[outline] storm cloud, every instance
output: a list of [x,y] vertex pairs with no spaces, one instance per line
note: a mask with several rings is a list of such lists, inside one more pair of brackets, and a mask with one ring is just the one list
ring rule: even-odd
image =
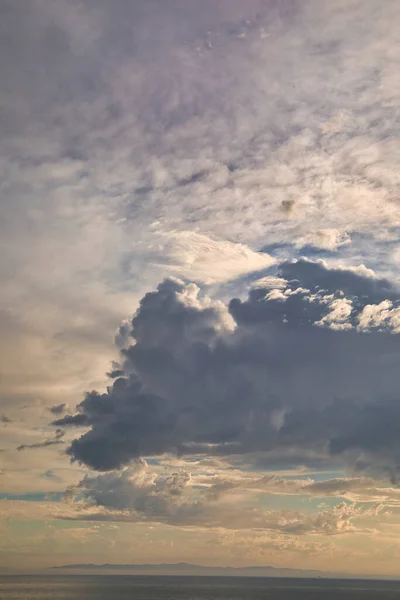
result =
[[[268,285],[268,276],[252,287],[246,300],[234,299],[227,305],[202,296],[198,287],[175,279],[164,280],[156,290],[145,295],[131,323],[132,344],[121,351],[120,369],[126,374],[116,379],[105,393],[89,392],[78,406],[78,413],[56,420],[57,426],[86,425],[90,429],[73,441],[68,450],[72,459],[98,470],[118,469],[135,458],[167,453],[221,455],[292,451],[295,465],[297,450],[303,461],[305,450],[333,457],[359,471],[377,470],[396,481],[400,465],[398,381],[395,368],[400,354],[397,319],[399,297],[395,288],[366,269],[330,268],[322,261],[314,262],[303,259],[280,264]],[[385,302],[386,317],[365,322],[365,314],[378,309]]]

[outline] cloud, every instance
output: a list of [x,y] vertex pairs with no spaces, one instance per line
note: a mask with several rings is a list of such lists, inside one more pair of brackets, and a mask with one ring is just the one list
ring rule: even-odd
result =
[[95,477],[87,476],[80,482],[78,491],[87,499],[91,501],[96,505],[109,509],[123,511],[130,511],[133,519],[135,514],[138,520],[143,517],[153,520],[163,518],[171,521],[182,518],[179,514],[195,507],[195,502],[190,502],[184,496],[185,488],[190,484],[190,473],[186,471],[177,472],[165,477],[149,472],[147,464],[144,460],[138,459],[132,466],[121,472],[113,472]]
[[379,305],[385,295],[396,306],[398,293],[388,281],[379,279],[361,269],[331,268],[321,261],[299,260],[280,264],[277,270],[279,289],[252,287],[247,300],[232,299],[228,306],[201,295],[198,287],[172,279],[164,281],[155,291],[145,295],[131,323],[132,344],[121,351],[121,368],[126,375],[116,379],[105,393],[89,392],[75,414],[56,420],[57,426],[86,425],[91,428],[72,442],[68,450],[71,458],[99,470],[113,470],[136,458],[167,453],[219,455],[290,454],[292,465],[303,464],[319,454],[332,461],[337,460],[361,471],[375,470],[396,480],[400,466],[400,451],[396,426],[399,416],[394,365],[399,349],[397,329],[389,323],[384,329],[379,323],[365,331],[359,325],[366,306]]
[[[357,524],[357,520],[380,512],[380,508],[359,507],[353,502],[342,502],[329,509],[324,508],[312,513],[302,512],[298,510],[269,510],[258,505],[256,494],[283,494],[300,493],[315,483],[308,481],[293,481],[274,478],[249,478],[236,481],[223,480],[213,483],[211,487],[195,484],[189,471],[183,470],[166,474],[153,472],[142,458],[122,470],[95,476],[86,476],[75,489],[76,513],[66,517],[73,520],[162,523],[181,527],[222,528],[228,530],[251,530],[275,532],[286,535],[325,535],[330,536],[364,531]],[[254,493],[245,498],[235,495],[242,489]],[[326,490],[314,495],[325,497],[329,495]]]
[[393,330],[398,333],[400,330],[400,310],[398,306],[394,307],[393,303],[387,299],[376,305],[366,305],[359,317],[359,327],[361,330],[368,331],[375,328]]
[[49,411],[54,415],[62,415],[67,409],[68,408],[66,404],[64,403],[56,405],[55,405],[49,408]]
[[70,404],[83,385],[99,389],[112,352],[111,341],[115,326],[145,292],[168,274],[201,282],[222,282],[267,264],[258,249],[281,243],[289,256],[298,255],[300,245],[338,252],[341,261],[350,264],[355,257],[385,271],[392,269],[398,243],[399,212],[395,191],[398,187],[397,108],[397,0],[388,0],[376,10],[376,2],[321,3],[317,0],[224,0],[199,4],[195,0],[160,2],[119,0],[115,9],[103,1],[79,3],[60,0],[50,7],[46,1],[36,0],[25,9],[7,0],[2,16],[5,25],[0,41],[4,79],[0,94],[4,117],[0,125],[4,148],[0,164],[3,186],[0,240],[2,293],[0,304],[2,403],[17,405],[35,397],[47,407],[56,399]]
[[[34,0],[26,4],[4,0],[0,36],[1,118],[0,319],[0,413],[13,420],[2,427],[2,481],[5,488],[18,491],[60,489],[81,479],[79,463],[100,470],[123,467],[144,456],[173,461],[185,471],[193,458],[231,465],[235,471],[261,469],[292,473],[291,482],[261,481],[262,493],[230,474],[204,496],[195,473],[180,496],[161,490],[161,480],[141,491],[144,507],[138,517],[129,503],[129,475],[86,484],[89,503],[91,488],[111,505],[84,508],[105,518],[157,519],[170,523],[265,525],[283,553],[293,546],[304,549],[307,542],[281,530],[318,531],[353,527],[356,517],[328,513],[319,522],[307,520],[312,509],[290,515],[265,515],[265,507],[247,507],[242,516],[229,505],[229,496],[265,494],[273,502],[294,502],[301,492],[311,508],[323,492],[330,507],[341,498],[353,502],[398,502],[387,477],[397,483],[399,465],[397,379],[399,318],[398,277],[399,233],[398,0],[335,0],[172,0],[164,1]],[[117,324],[138,307],[141,298],[169,275],[186,281],[165,284],[142,302],[135,320],[122,324],[115,337],[119,359],[112,344]],[[301,483],[321,470],[341,473],[344,465],[349,480]],[[71,426],[68,436],[56,440],[43,426],[50,415],[58,427]],[[125,511],[112,508],[111,484],[125,494]],[[302,253],[314,258],[329,256],[331,268],[317,261],[291,261]],[[68,467],[61,451],[68,447],[75,464]],[[63,483],[40,476],[49,471],[62,475]],[[133,496],[139,497],[139,481],[134,476]],[[245,298],[242,287],[257,278]],[[349,268],[362,262],[373,268],[377,275],[363,267]],[[319,552],[316,538],[309,547]],[[200,291],[188,281],[207,287]]]
[[371,506],[374,502],[381,512],[384,507],[398,507],[400,499],[400,490],[396,487],[391,487],[370,477],[343,477],[316,481],[309,477],[305,478],[291,478],[279,477],[274,474],[255,476],[250,473],[243,472],[235,476],[227,474],[217,475],[213,477],[199,477],[196,481],[204,486],[204,495],[213,500],[217,500],[226,496],[226,494],[244,491],[256,494],[286,496],[309,496],[320,499],[333,498],[345,499],[358,505],[365,503]]
[[41,442],[30,444],[22,444],[17,447],[17,451],[20,451],[30,449],[38,449],[56,445],[60,445],[66,442],[62,439],[66,433],[61,429],[56,429],[54,436],[50,439],[47,439]]
[[396,487],[378,486],[376,480],[369,477],[359,477],[357,478],[338,478],[315,482],[305,484],[302,489],[302,493],[309,494],[318,497],[342,497],[358,503],[376,503],[376,507],[381,509],[385,506],[397,506],[400,499],[400,490]]
[[309,246],[326,250],[334,251],[343,246],[350,244],[351,240],[345,231],[341,231],[336,229],[323,229],[311,232],[301,237],[297,240],[296,245],[299,247]]
[[53,425],[80,426],[85,426],[91,424],[86,415],[82,414],[76,414],[74,415],[67,415],[56,420],[52,422]]
[[[212,530],[216,533],[224,531],[250,532],[276,534],[282,535],[281,542],[290,544],[292,536],[332,536],[372,532],[365,528],[365,520],[371,518],[377,525],[385,515],[385,506],[396,506],[395,491],[384,490],[390,499],[385,501],[382,496],[363,498],[364,505],[358,505],[354,500],[338,503],[331,508],[321,505],[313,511],[288,509],[269,509],[265,504],[270,492],[280,495],[296,494],[295,487],[289,480],[271,479],[270,484],[258,477],[244,476],[235,489],[226,487],[224,494],[214,497],[207,488],[197,485],[195,475],[185,468],[178,471],[164,470],[156,473],[143,459],[138,459],[124,469],[99,475],[86,475],[79,484],[68,488],[61,503],[55,500],[50,502],[50,494],[40,494],[41,499],[21,500],[0,500],[0,516],[16,519],[38,519],[89,522],[117,522],[143,524],[159,524],[195,530]],[[368,489],[368,483],[361,480],[351,483],[344,481],[331,482],[323,489],[304,492],[319,498],[327,497],[337,489]],[[298,493],[303,493],[301,488],[310,488],[318,483],[297,481]],[[243,490],[251,492],[244,497]]]
[[61,519],[77,521],[114,522],[135,523],[139,522],[162,523],[175,526],[230,530],[238,531],[243,530],[253,530],[275,532],[288,536],[324,535],[328,536],[361,533],[372,533],[367,529],[357,527],[352,520],[370,516],[367,512],[363,512],[352,505],[343,503],[332,509],[324,510],[310,514],[299,511],[266,511],[253,509],[240,509],[225,505],[209,507],[197,503],[180,509],[172,514],[162,513],[148,517],[144,514],[138,514],[129,510],[119,511],[92,507],[80,510],[68,515],[60,515]]
[[275,259],[266,253],[255,252],[245,245],[223,240],[217,240],[202,234],[192,231],[178,231],[166,233],[159,233],[154,236],[155,255],[153,259],[157,265],[191,280],[209,285],[235,279],[245,274],[266,269],[275,263]]
[[[0,303],[2,410],[19,424],[18,406],[38,398],[36,412],[7,447],[39,447],[63,440],[27,438],[29,427],[40,432],[41,406],[68,403],[72,411],[81,389],[110,389],[103,394],[89,393],[74,415],[54,414],[55,422],[89,428],[84,434],[78,429],[70,451],[72,458],[99,469],[119,467],[140,456],[167,453],[237,456],[237,460],[272,466],[346,464],[357,470],[397,476],[398,464],[396,382],[398,294],[386,280],[344,268],[361,261],[391,276],[398,243],[398,152],[397,133],[398,63],[397,0],[363,3],[356,0],[329,3],[316,0],[222,0],[151,2],[118,0],[115,7],[103,0],[82,2],[35,0],[26,8],[7,0],[0,43],[4,81],[1,87],[2,209],[0,241],[2,293]],[[141,305],[131,337],[132,323],[117,332],[120,364],[103,376],[112,357],[114,326],[167,274],[210,286],[270,268],[274,258],[257,250],[276,244],[289,257],[305,252],[335,253],[343,268],[329,269],[321,263],[289,262],[276,268],[279,281],[254,284],[249,296],[222,306],[204,299],[194,286],[165,287]]]

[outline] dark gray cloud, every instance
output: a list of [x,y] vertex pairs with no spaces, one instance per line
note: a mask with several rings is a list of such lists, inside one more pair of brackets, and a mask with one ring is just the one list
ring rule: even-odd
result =
[[[143,298],[131,326],[132,345],[121,351],[121,366],[126,376],[117,378],[105,393],[89,392],[78,407],[78,413],[56,420],[57,426],[88,425],[90,430],[73,441],[68,451],[72,458],[98,470],[116,469],[141,456],[158,455],[167,452],[182,454],[217,454],[292,453],[293,464],[301,464],[319,454],[337,461],[346,461],[359,470],[377,467],[386,475],[396,479],[400,463],[398,383],[396,366],[400,352],[400,339],[396,332],[397,306],[396,291],[388,282],[376,279],[366,270],[329,269],[325,264],[302,260],[280,265],[273,290],[266,279],[252,289],[246,301],[232,300],[229,307],[198,296],[198,287],[169,279]],[[392,299],[383,320],[381,310],[383,293]],[[365,314],[378,309],[379,318],[366,320]]]
[[313,290],[322,289],[330,293],[336,293],[341,290],[347,296],[355,296],[376,303],[385,299],[398,299],[399,295],[398,290],[394,289],[391,283],[387,280],[373,277],[371,272],[367,277],[368,269],[337,268],[333,269],[327,269],[326,264],[322,261],[303,260],[287,261],[280,265],[279,272],[280,276],[291,282],[299,282],[302,287],[309,288]]
[[63,439],[65,434],[64,430],[60,429],[56,429],[55,433],[52,438],[39,442],[31,444],[23,444],[19,445],[16,449],[17,451],[21,451],[29,449],[38,449],[56,445],[60,445],[65,443]]
[[59,426],[57,425],[78,426],[85,426],[90,424],[90,420],[88,419],[87,415],[80,413],[73,415],[67,415],[63,417],[52,422],[52,425]]
[[68,408],[66,403],[62,403],[62,404],[55,405],[49,408],[49,411],[54,415],[61,415],[66,412],[67,408]]
[[112,370],[107,373],[107,376],[111,379],[117,379],[115,378],[123,377],[125,373],[124,372],[118,365],[113,365],[113,366]]
[[43,448],[56,445],[60,445],[64,443],[64,441],[60,440],[45,440],[45,441],[33,444],[22,444],[17,447],[17,451],[20,451],[30,449],[36,449]]

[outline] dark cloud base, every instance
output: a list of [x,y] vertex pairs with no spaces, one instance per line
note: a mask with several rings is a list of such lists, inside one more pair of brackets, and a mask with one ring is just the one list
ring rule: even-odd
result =
[[329,269],[325,263],[302,260],[281,263],[272,281],[265,280],[253,286],[246,301],[232,299],[228,306],[200,297],[196,286],[173,279],[164,280],[156,290],[144,296],[130,326],[131,345],[121,350],[121,363],[112,370],[117,377],[105,393],[89,392],[74,415],[67,415],[53,422],[58,426],[88,426],[88,431],[73,441],[68,450],[72,459],[100,471],[118,469],[139,457],[166,453],[222,455],[273,452],[277,455],[291,453],[295,465],[297,452],[302,461],[305,454],[331,456],[360,471],[376,471],[396,481],[400,465],[400,405],[398,397],[399,325],[399,293],[388,281],[375,278],[367,269]]

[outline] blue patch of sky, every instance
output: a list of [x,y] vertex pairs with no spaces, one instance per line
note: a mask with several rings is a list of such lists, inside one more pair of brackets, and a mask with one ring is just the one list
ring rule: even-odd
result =
[[36,493],[0,493],[0,500],[12,500],[34,502],[44,502],[42,501],[51,502],[60,502],[63,496],[63,492],[38,492]]
[[302,496],[304,508],[304,510],[314,512],[322,510],[331,510],[344,502],[350,504],[352,503],[346,499],[342,497],[318,497]]
[[273,266],[266,269],[258,270],[239,277],[233,280],[214,286],[208,293],[212,296],[228,304],[233,297],[243,300],[247,298],[249,289],[253,283],[262,278],[269,276],[275,276],[277,270],[275,266]]
[[61,478],[54,474],[52,470],[48,470],[41,475],[42,478],[49,479],[57,481],[61,481]]
[[290,259],[305,257],[316,260],[317,259],[328,259],[334,257],[336,258],[341,251],[341,248],[337,250],[331,250],[319,248],[308,244],[300,247],[297,247],[289,243],[275,243],[273,244],[267,244],[260,249],[260,252],[267,253],[274,257],[280,262]]
[[[349,235],[351,243],[342,246],[335,250],[324,249],[308,245],[298,248],[288,243],[280,243],[268,244],[262,247],[259,251],[270,254],[279,261],[290,259],[299,258],[304,256],[312,260],[325,259],[329,262],[330,259],[338,260],[342,259],[344,263],[356,265],[363,264],[376,271],[385,273],[388,269],[388,258],[395,249],[398,248],[398,242],[400,238],[400,227],[389,227],[386,232],[386,240],[377,239],[370,234],[354,232]],[[256,274],[258,275],[251,274],[242,279],[251,278],[250,282],[264,275]],[[268,270],[268,274],[272,274],[273,268]]]
[[284,259],[297,253],[297,249],[290,243],[279,242],[277,243],[267,244],[259,250],[262,253],[266,253],[271,255],[279,259]]
[[385,240],[379,240],[369,234],[353,232],[350,236],[351,240],[351,244],[341,247],[336,255],[336,258],[342,258],[345,263],[356,265],[363,264],[377,272],[377,274],[382,273],[386,274],[388,271],[388,262],[390,265],[390,255],[398,248],[398,244],[400,237],[400,228],[396,227],[387,228]]
[[346,500],[341,497],[314,497],[304,494],[281,494],[269,494],[265,492],[259,495],[259,501],[261,506],[267,510],[299,510],[303,512],[314,512],[328,509],[332,509]]
[[318,248],[310,245],[306,245],[301,247],[298,251],[298,255],[311,259],[322,259],[337,258],[337,256],[341,254],[341,250],[330,250]]
[[331,471],[326,471],[316,472],[312,474],[312,478],[317,482],[326,481],[332,479],[342,478],[345,476],[344,475],[343,471],[339,470],[333,470]]
[[[326,481],[332,479],[342,478],[344,475],[342,470],[338,470],[338,467],[334,467],[333,469],[321,470],[310,470],[304,473],[293,473],[293,475],[286,474],[282,477],[278,476],[280,478],[287,480],[306,480],[312,478],[316,482]],[[270,473],[273,474],[274,470]]]
[[145,459],[148,465],[155,466],[159,466],[161,463],[162,462],[158,459],[151,457]]
[[[254,473],[265,473],[272,474],[284,471],[285,473],[285,478],[291,478],[298,479],[303,477],[307,478],[316,474],[321,475],[326,474],[328,479],[332,477],[332,473],[337,473],[341,472],[342,466],[338,464],[330,465],[322,463],[311,464],[313,463],[307,463],[307,472],[299,472],[299,469],[304,465],[300,464],[296,465],[296,464],[272,463],[267,465],[259,464],[261,463],[245,464],[243,467],[246,471]],[[293,474],[288,474],[291,470]],[[234,464],[232,468],[236,468]]]

